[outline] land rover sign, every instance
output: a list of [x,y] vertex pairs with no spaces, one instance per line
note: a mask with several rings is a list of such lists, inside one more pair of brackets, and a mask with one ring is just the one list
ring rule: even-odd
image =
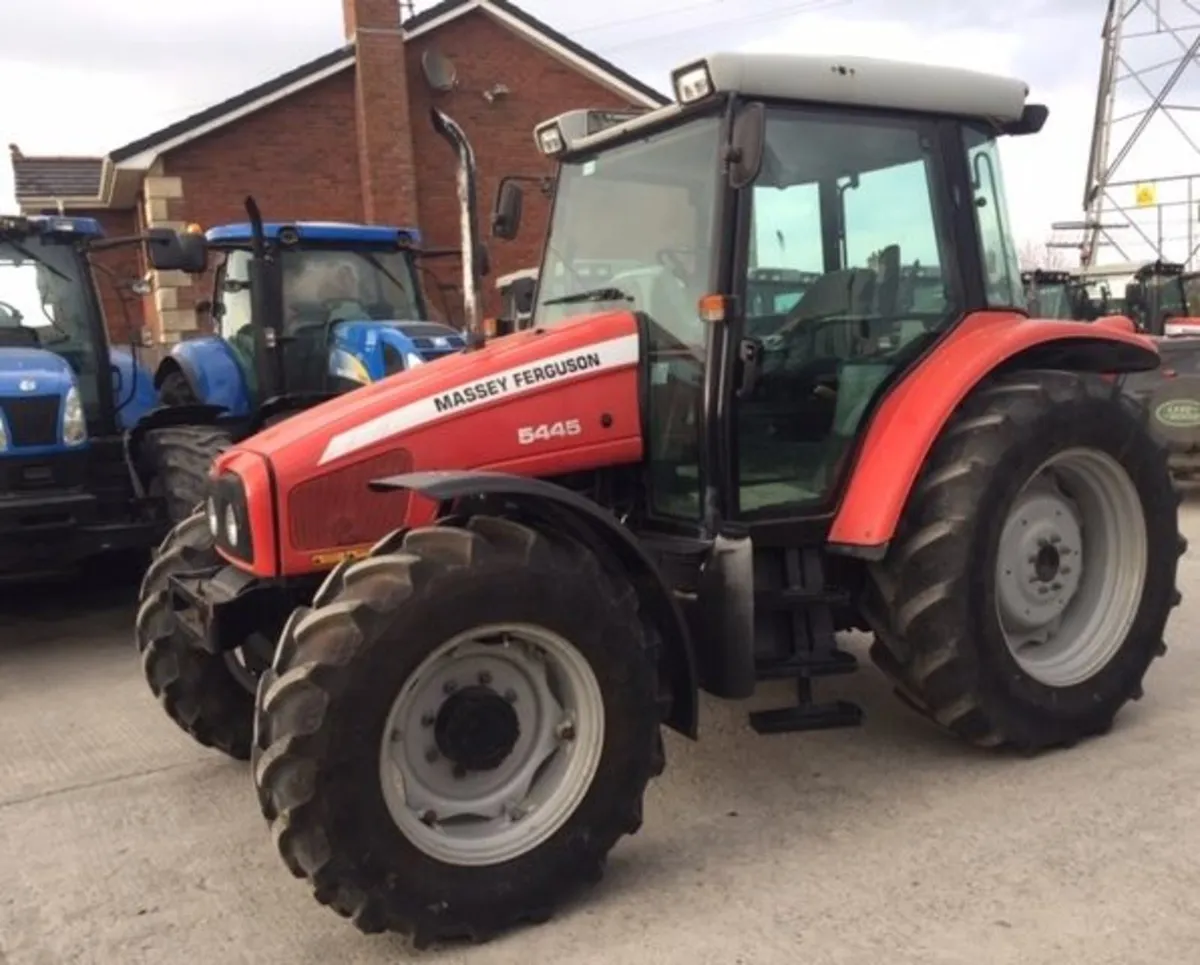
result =
[[1155,411],[1155,416],[1157,420],[1167,426],[1182,428],[1200,426],[1200,401],[1189,399],[1172,399],[1160,404]]

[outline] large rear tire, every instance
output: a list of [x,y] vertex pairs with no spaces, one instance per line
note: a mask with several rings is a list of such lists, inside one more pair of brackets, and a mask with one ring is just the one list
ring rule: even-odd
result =
[[168,427],[147,431],[142,450],[144,459],[150,474],[152,490],[164,500],[168,518],[173,525],[188,519],[205,499],[211,466],[216,457],[233,443],[231,436],[223,430],[209,426],[185,426]]
[[370,558],[335,569],[310,610],[298,610],[282,635],[273,670],[263,675],[258,691],[254,773],[259,799],[283,859],[294,875],[309,880],[317,898],[367,932],[390,930],[411,934],[418,947],[449,937],[482,940],[520,921],[543,921],[574,886],[598,880],[607,854],[621,836],[639,830],[645,785],[663,768],[654,656],[644,633],[631,587],[606,573],[584,547],[496,517],[474,517],[464,525],[420,528],[381,543]]
[[197,742],[241,761],[250,759],[254,714],[254,692],[259,668],[248,667],[239,653],[212,654],[198,648],[178,626],[168,592],[168,578],[173,574],[201,570],[219,563],[212,535],[203,513],[194,514],[169,532],[143,579],[134,636],[147,682],[169,717]]
[[1097,376],[1041,370],[995,377],[972,392],[943,430],[912,493],[887,558],[874,569],[866,610],[877,636],[871,654],[905,701],[963,739],[981,746],[1010,746],[1027,751],[1067,745],[1108,730],[1121,707],[1142,694],[1142,680],[1152,660],[1165,652],[1164,630],[1170,610],[1181,598],[1175,587],[1177,561],[1187,544],[1178,533],[1178,495],[1171,482],[1165,451],[1151,436],[1142,409]]

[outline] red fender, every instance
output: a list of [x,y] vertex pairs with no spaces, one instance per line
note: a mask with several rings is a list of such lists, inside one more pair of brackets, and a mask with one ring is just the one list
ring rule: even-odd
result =
[[968,317],[885,398],[869,425],[847,488],[829,534],[830,550],[873,559],[882,557],[930,449],[956,407],[980,381],[1000,365],[1024,354],[1027,367],[1068,368],[1085,371],[1114,372],[1157,367],[1157,350],[1152,340],[1135,332],[1134,322],[1122,316],[1109,316],[1089,324],[1075,321],[1030,319],[1014,312],[978,312]]

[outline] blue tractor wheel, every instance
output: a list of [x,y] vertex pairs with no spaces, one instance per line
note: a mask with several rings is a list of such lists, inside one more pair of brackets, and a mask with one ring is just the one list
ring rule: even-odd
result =
[[231,445],[233,440],[226,431],[212,426],[184,426],[167,427],[147,432],[142,451],[145,465],[150,475],[150,492],[164,502],[167,516],[172,524],[178,524],[192,515],[204,500],[211,466],[217,455]]

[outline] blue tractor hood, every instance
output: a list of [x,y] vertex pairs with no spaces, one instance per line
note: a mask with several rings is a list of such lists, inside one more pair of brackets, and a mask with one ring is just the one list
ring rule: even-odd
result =
[[0,398],[19,397],[34,395],[62,395],[75,383],[74,374],[69,364],[61,357],[44,349],[30,348],[2,347],[0,351]]
[[[439,322],[406,320],[347,320],[335,324],[333,331],[334,336],[330,361],[332,374],[347,376],[360,365],[364,367],[357,381],[374,381],[399,371],[462,351],[467,344],[463,333],[448,325]],[[357,363],[350,361],[349,357],[357,359]]]

